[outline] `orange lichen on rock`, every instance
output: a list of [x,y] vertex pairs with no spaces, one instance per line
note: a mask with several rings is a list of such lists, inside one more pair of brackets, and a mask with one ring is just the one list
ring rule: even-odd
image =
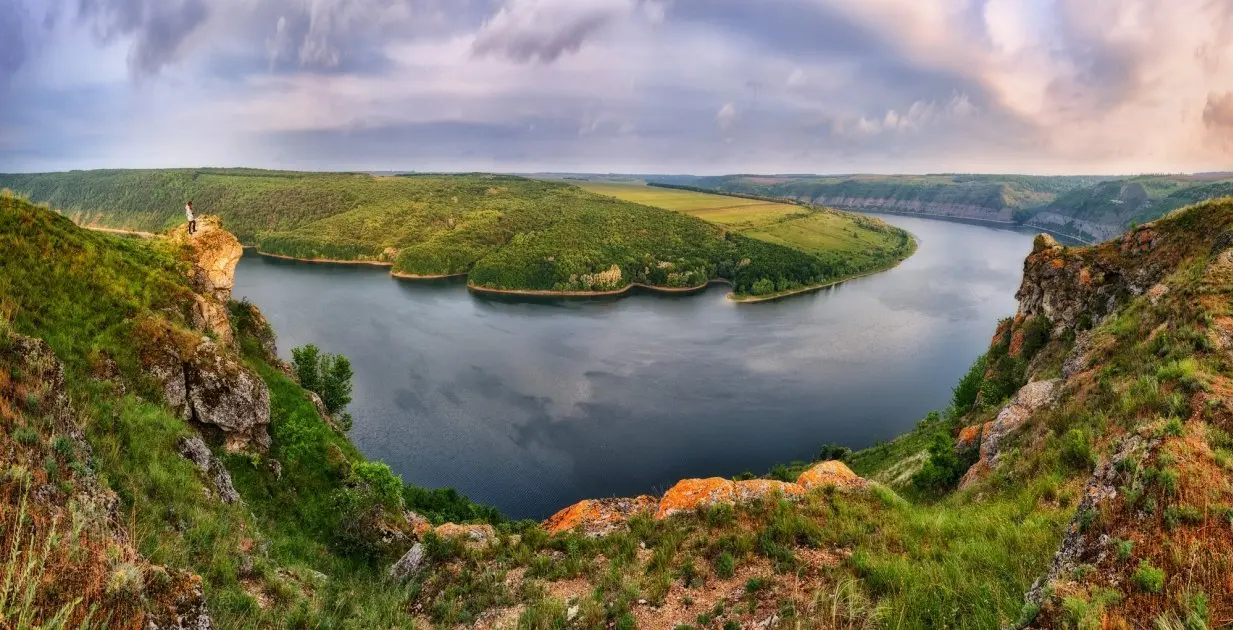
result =
[[493,527],[487,524],[465,524],[461,525],[448,522],[433,529],[437,536],[443,539],[463,539],[469,546],[484,547],[490,545],[496,541],[496,533]]
[[568,531],[577,530],[588,536],[601,536],[610,533],[627,522],[630,517],[640,513],[654,511],[657,506],[657,501],[654,497],[644,495],[632,498],[616,498],[581,501],[559,511],[544,522],[544,526],[550,535]]
[[774,480],[759,479],[745,480],[735,482],[734,494],[737,501],[748,501],[781,495],[790,498],[805,495],[805,489],[798,484]]
[[966,450],[976,446],[979,441],[983,428],[981,424],[977,424],[965,427],[960,431],[956,445],[957,450]]
[[1090,286],[1092,282],[1092,276],[1091,272],[1089,268],[1085,266],[1081,268],[1079,272],[1078,279],[1080,283],[1085,286]]
[[735,483],[729,479],[714,477],[702,479],[685,479],[680,481],[667,492],[661,500],[655,518],[661,519],[677,513],[691,511],[699,507],[705,507],[722,503],[732,503],[735,495]]
[[1065,265],[1065,260],[1061,258],[1055,258],[1050,261],[1050,264],[1056,269],[1062,269]]
[[1024,343],[1025,335],[1025,328],[1016,328],[1012,334],[1008,352],[1009,356],[1016,357],[1020,355]]
[[841,461],[835,460],[830,460],[818,464],[801,474],[796,482],[806,490],[827,486],[835,486],[842,489],[853,488],[861,488],[867,486],[867,481],[857,475]]

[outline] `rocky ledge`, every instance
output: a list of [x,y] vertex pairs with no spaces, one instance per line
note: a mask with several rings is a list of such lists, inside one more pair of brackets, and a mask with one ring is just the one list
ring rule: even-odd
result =
[[660,519],[717,505],[733,505],[771,497],[798,499],[811,490],[828,486],[843,490],[860,490],[868,487],[868,482],[854,473],[841,461],[832,460],[819,463],[800,475],[795,483],[761,479],[735,481],[720,477],[680,480],[659,499],[646,495],[630,498],[590,499],[581,501],[558,512],[543,522],[546,529],[552,535],[574,530],[594,538],[618,531],[635,515],[648,514]]

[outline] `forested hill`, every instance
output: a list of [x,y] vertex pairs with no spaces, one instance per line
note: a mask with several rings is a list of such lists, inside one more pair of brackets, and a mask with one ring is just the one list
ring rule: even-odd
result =
[[1134,224],[1152,220],[1183,206],[1233,193],[1233,173],[1213,173],[1193,175],[1150,175],[1131,177],[986,175],[854,175],[832,176],[801,175],[690,177],[686,176],[648,177],[648,182],[688,186],[707,190],[801,200],[849,210],[891,212],[1032,226],[1092,242],[1108,239]]
[[667,288],[697,288],[718,277],[732,281],[736,294],[768,294],[821,284],[891,266],[912,252],[911,238],[901,230],[848,215],[843,219],[845,230],[878,235],[868,241],[884,243],[861,252],[807,252],[742,236],[722,227],[691,216],[587,192],[569,184],[487,174],[382,176],[360,173],[306,173],[241,169],[94,170],[46,174],[0,175],[0,185],[49,205],[83,225],[160,232],[183,221],[183,202],[192,199],[198,214],[219,215],[244,244],[257,246],[260,252],[305,259],[391,263],[394,273],[409,276],[467,275],[471,286],[488,289],[569,292],[615,291],[636,284]]

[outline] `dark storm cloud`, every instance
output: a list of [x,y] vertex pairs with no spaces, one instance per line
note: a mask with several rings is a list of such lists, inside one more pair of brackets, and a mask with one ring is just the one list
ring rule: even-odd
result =
[[0,77],[0,83],[4,82],[24,64],[28,55],[26,39],[24,33],[25,28],[24,24],[25,8],[18,0],[0,0],[0,43]]
[[78,17],[89,24],[95,35],[101,42],[110,43],[120,37],[133,37],[128,59],[130,70],[137,75],[153,75],[176,59],[187,38],[205,22],[209,14],[205,0],[79,0]]

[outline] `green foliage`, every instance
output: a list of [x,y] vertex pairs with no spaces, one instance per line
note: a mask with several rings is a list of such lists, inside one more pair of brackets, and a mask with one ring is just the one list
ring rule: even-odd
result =
[[980,392],[987,366],[987,356],[982,354],[972,364],[968,370],[952,390],[952,408],[959,413],[965,413],[973,407]]
[[1141,590],[1148,593],[1159,593],[1163,590],[1165,578],[1165,572],[1161,569],[1154,567],[1147,559],[1141,560],[1132,577],[1133,582]]
[[380,502],[387,508],[396,509],[402,505],[401,501],[403,485],[402,480],[392,472],[388,465],[383,462],[375,462],[361,461],[352,465],[352,473],[355,477],[371,488]]
[[292,349],[293,368],[303,388],[316,393],[320,396],[328,413],[335,414],[341,411],[351,400],[353,372],[349,361],[345,356],[333,354],[322,353],[314,343]]
[[954,488],[979,455],[978,453],[968,453],[961,457],[955,451],[955,442],[949,433],[937,433],[928,448],[929,459],[912,477],[913,486],[925,493],[939,494]]
[[1094,455],[1092,450],[1091,437],[1087,432],[1078,428],[1068,431],[1063,441],[1061,455],[1063,462],[1075,469],[1088,470],[1094,465]]
[[472,285],[509,290],[593,291],[619,289],[635,283],[664,287],[698,287],[719,276],[732,281],[738,294],[769,293],[825,282],[888,266],[910,254],[912,243],[906,232],[850,215],[830,217],[849,230],[866,235],[857,247],[830,246],[804,251],[793,246],[746,237],[689,215],[591,193],[571,185],[500,175],[426,175],[387,177],[339,173],[304,173],[243,169],[172,169],[140,171],[95,171],[31,175],[0,175],[0,183],[51,204],[80,222],[159,232],[181,222],[184,199],[193,198],[200,214],[218,214],[243,243],[257,245],[261,252],[307,259],[365,260],[393,264],[395,272],[424,276],[467,274]]
[[820,447],[818,457],[819,461],[837,460],[841,461],[845,461],[851,457],[853,453],[851,448],[843,446],[833,443],[829,443]]
[[429,489],[408,485],[402,490],[406,507],[428,518],[433,522],[439,524],[447,521],[459,523],[472,523],[477,522],[498,525],[508,523],[508,519],[493,507],[474,503],[452,488]]

